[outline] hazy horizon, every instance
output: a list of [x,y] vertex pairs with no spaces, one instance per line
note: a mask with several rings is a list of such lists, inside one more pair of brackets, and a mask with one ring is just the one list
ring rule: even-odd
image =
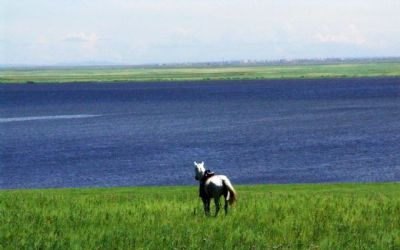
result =
[[301,0],[294,2],[289,0],[277,1],[244,1],[240,0],[224,1],[171,0],[139,1],[116,0],[82,1],[72,0],[68,1],[30,0],[20,1],[0,0],[0,65],[75,65],[88,64],[99,65],[103,64],[130,65],[177,63],[214,62],[238,60],[260,60],[338,58],[357,58],[396,57],[400,56],[400,1],[390,0],[365,0],[343,1]]

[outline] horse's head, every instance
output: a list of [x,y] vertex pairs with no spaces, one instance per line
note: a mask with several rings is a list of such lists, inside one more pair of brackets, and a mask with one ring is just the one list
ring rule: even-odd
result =
[[195,168],[195,179],[197,180],[201,180],[202,176],[203,177],[205,170],[204,166],[204,162],[198,163],[196,161],[194,162]]

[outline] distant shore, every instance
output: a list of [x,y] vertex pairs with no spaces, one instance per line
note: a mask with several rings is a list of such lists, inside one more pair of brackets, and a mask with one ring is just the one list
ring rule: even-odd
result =
[[246,66],[200,67],[137,67],[121,66],[71,67],[49,67],[27,68],[6,68],[0,69],[0,83],[32,84],[37,83],[84,83],[97,82],[101,83],[124,82],[160,82],[183,81],[247,80],[276,79],[292,79],[341,78],[378,77],[400,77],[400,62],[352,62],[346,63],[329,64],[293,65],[268,65]]

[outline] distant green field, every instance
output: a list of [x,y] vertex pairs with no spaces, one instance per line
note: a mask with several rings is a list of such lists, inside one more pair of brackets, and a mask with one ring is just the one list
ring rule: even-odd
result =
[[377,77],[400,76],[400,62],[382,62],[378,63],[360,63],[313,65],[295,65],[273,66],[229,67],[199,67],[189,68],[185,67],[167,68],[162,67],[158,68],[114,67],[86,67],[64,68],[41,68],[31,69],[27,68],[15,69],[0,69],[0,83],[21,83],[34,82],[49,83],[72,82],[125,82],[168,81],[185,81],[230,80],[261,79],[302,78],[321,78],[344,77]]
[[216,218],[206,218],[203,214],[201,201],[197,198],[197,187],[150,187],[79,189],[19,190],[0,190],[0,249],[241,249],[400,249],[400,184],[392,183],[385,184],[325,184],[237,186],[239,201],[227,217],[222,213]]

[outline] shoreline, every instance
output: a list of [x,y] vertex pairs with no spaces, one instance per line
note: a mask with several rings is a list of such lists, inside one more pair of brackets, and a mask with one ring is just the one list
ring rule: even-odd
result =
[[292,81],[298,81],[331,80],[344,80],[351,79],[355,80],[372,79],[400,79],[400,73],[399,75],[391,76],[384,75],[380,76],[351,76],[329,77],[315,77],[303,78],[299,77],[283,78],[272,78],[250,79],[245,78],[241,79],[230,79],[196,80],[161,80],[153,81],[155,80],[143,81],[136,80],[116,81],[82,81],[48,82],[45,81],[41,82],[12,82],[0,82],[0,86],[24,86],[47,85],[74,85],[97,84],[103,85],[124,84],[207,84],[218,83],[222,84],[231,83],[261,82],[269,82]]
[[[55,187],[33,188],[0,188],[0,193],[11,192],[62,192],[85,191],[95,191],[118,190],[120,191],[125,190],[144,190],[151,191],[173,189],[197,189],[199,183],[196,183],[192,185],[165,185],[125,186],[102,186],[104,187],[96,186],[68,187]],[[305,183],[275,183],[253,184],[234,184],[234,186],[240,189],[255,188],[289,189],[295,188],[302,189],[325,188],[330,189],[335,187],[346,188],[355,187],[376,186],[396,185],[400,183],[395,181],[388,181],[386,182],[327,182]]]

